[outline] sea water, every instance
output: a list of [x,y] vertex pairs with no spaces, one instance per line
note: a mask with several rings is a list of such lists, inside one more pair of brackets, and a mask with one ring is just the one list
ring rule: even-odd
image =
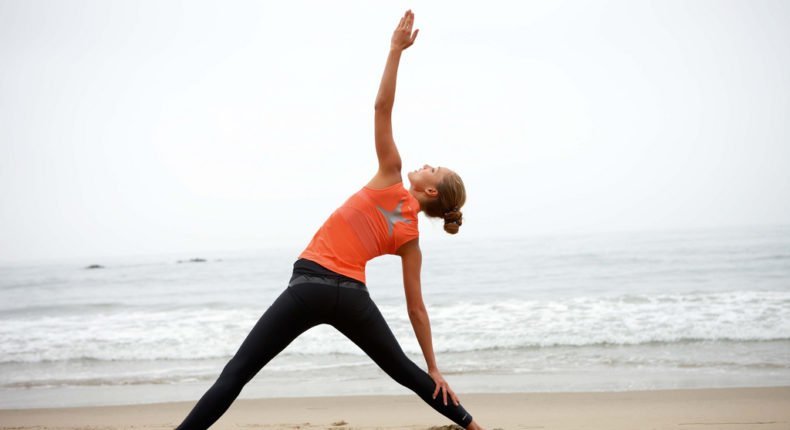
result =
[[[430,318],[438,366],[457,393],[491,392],[596,391],[790,385],[790,226],[656,232],[545,236],[423,242],[422,290]],[[257,320],[286,286],[293,263],[302,247],[204,253],[197,255],[170,254],[94,260],[0,265],[0,408],[19,408],[185,401],[196,401],[216,378]],[[307,331],[274,359],[246,386],[240,397],[318,396],[408,393],[376,367],[354,344],[326,325]],[[385,256],[368,263],[368,289],[407,354],[422,367],[426,366],[407,316],[398,257]],[[89,264],[100,264],[102,268],[86,269]]]

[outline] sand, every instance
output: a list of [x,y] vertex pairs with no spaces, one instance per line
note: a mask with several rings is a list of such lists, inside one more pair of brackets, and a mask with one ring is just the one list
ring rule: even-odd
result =
[[[555,393],[467,394],[461,397],[462,402],[480,424],[489,429],[658,429],[691,430],[790,429],[790,387],[702,389],[593,393]],[[451,423],[431,409],[415,396],[349,396],[338,397],[237,400],[212,429],[413,429],[447,428]],[[194,402],[168,403],[116,406],[14,410],[0,410],[0,428],[5,429],[127,429],[163,429],[175,427],[193,406]]]

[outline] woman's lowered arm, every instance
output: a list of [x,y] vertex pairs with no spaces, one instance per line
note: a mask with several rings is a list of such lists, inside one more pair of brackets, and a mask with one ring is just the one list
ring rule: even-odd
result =
[[453,404],[459,405],[457,397],[439,371],[436,362],[432,342],[432,336],[429,318],[422,298],[420,276],[422,257],[417,238],[401,246],[396,253],[402,257],[403,277],[408,313],[411,323],[427,364],[429,376],[433,379],[436,385],[433,397],[434,399],[441,391],[444,405],[448,404],[448,396]]

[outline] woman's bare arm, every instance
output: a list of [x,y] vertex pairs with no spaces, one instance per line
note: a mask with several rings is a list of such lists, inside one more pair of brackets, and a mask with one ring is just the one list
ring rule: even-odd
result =
[[397,74],[401,53],[414,43],[419,30],[411,31],[415,15],[409,10],[404,15],[393,34],[389,53],[380,85],[374,106],[375,112],[374,117],[375,143],[379,166],[378,172],[367,185],[373,188],[384,188],[402,181],[401,174],[401,159],[394,141],[392,131],[391,116],[394,102]]
[[422,256],[417,238],[401,246],[396,253],[402,258],[404,284],[408,313],[411,323],[428,366],[428,373],[437,385],[433,395],[433,399],[442,391],[444,404],[447,404],[448,393],[453,404],[458,405],[458,399],[440,373],[436,364],[432,341],[430,321],[422,298],[420,276]]

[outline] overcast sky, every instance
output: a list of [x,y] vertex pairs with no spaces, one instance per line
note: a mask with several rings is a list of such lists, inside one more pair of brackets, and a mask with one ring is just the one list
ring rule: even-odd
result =
[[[402,56],[393,121],[395,137],[407,171],[427,163],[454,168],[466,181],[468,196],[461,236],[473,238],[544,234],[788,224],[790,214],[790,1],[457,2],[346,1],[210,2],[2,1],[0,6],[0,260],[122,255],[198,250],[263,248],[276,245],[303,247],[326,217],[374,175],[373,104],[393,29],[406,9],[414,9],[419,37]],[[430,241],[445,236],[440,224],[421,220],[421,232]]]

